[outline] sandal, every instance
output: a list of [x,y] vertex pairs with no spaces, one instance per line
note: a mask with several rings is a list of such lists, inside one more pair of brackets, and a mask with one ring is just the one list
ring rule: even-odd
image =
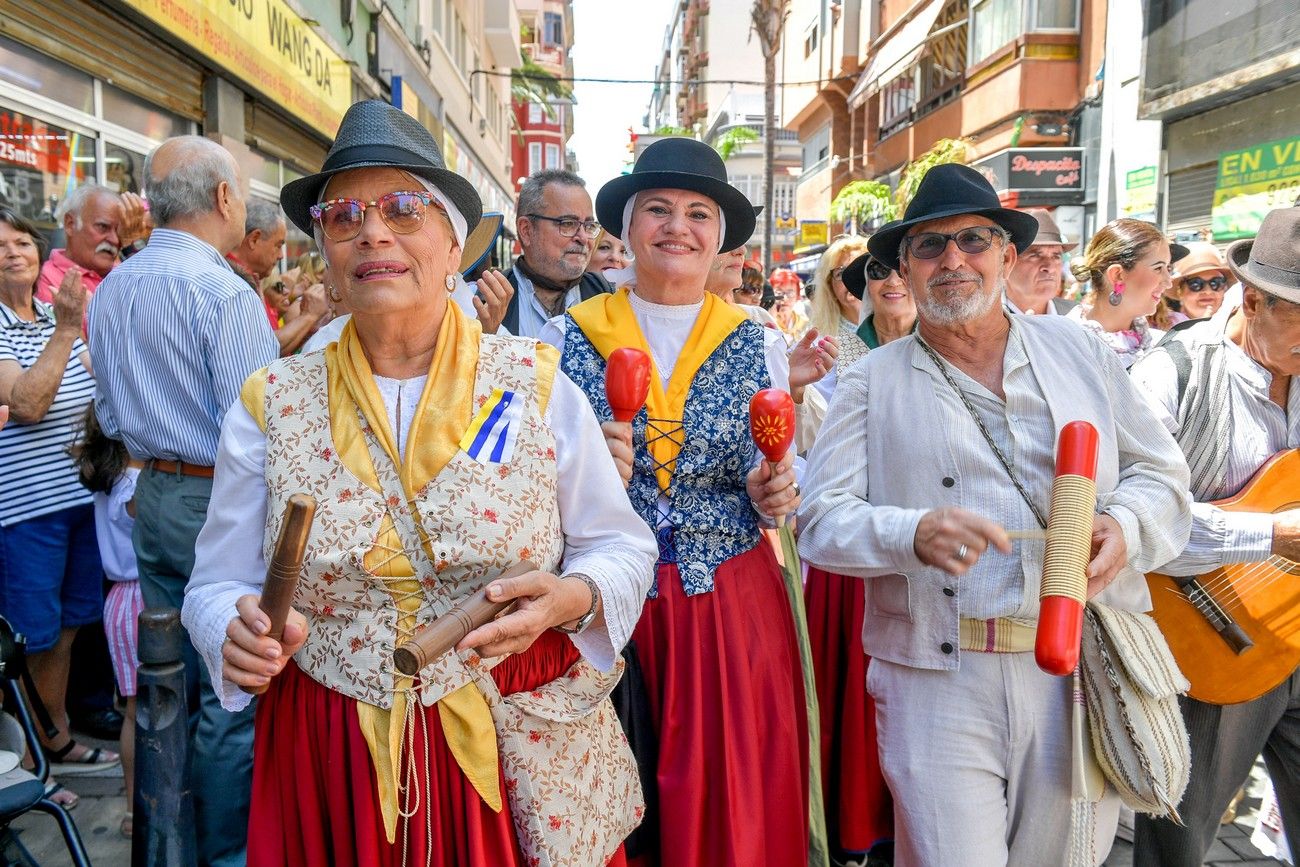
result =
[[122,837],[129,839],[133,838],[133,811],[126,811],[119,825],[119,832]]
[[66,811],[72,811],[78,804],[80,799],[78,795],[55,781],[50,780],[45,785],[43,798],[61,806]]
[[52,764],[60,766],[60,773],[67,774],[88,773],[117,765],[120,761],[120,756],[116,753],[99,747],[89,748],[82,747],[84,751],[79,758],[70,758],[69,754],[80,745],[75,739],[70,739],[66,745],[58,750],[42,745],[41,749],[47,760]]

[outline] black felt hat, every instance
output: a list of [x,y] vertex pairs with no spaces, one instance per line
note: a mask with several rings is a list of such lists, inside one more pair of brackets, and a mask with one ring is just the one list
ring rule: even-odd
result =
[[341,122],[335,139],[319,172],[293,181],[283,187],[280,196],[282,208],[290,221],[307,234],[312,234],[311,206],[319,203],[321,194],[329,178],[340,172],[358,168],[385,167],[400,169],[430,181],[455,205],[465,219],[468,232],[472,232],[481,218],[482,206],[479,195],[466,179],[447,168],[439,147],[430,132],[413,117],[385,102],[378,100],[366,100],[352,104]]
[[1039,230],[1039,223],[1032,215],[1002,206],[995,191],[985,176],[971,167],[959,164],[941,164],[929,170],[922,180],[902,219],[888,223],[872,235],[867,248],[875,258],[897,271],[899,265],[899,246],[908,229],[918,224],[957,215],[970,214],[987,217],[1009,232],[1018,252],[1024,252],[1033,242]]
[[865,253],[855,258],[843,268],[840,279],[849,293],[860,300],[864,298],[867,282],[866,268],[872,258],[871,253]]
[[646,148],[637,160],[632,172],[609,181],[598,192],[595,204],[597,217],[604,228],[617,238],[623,235],[623,214],[627,201],[638,192],[651,189],[680,189],[701,193],[716,202],[725,217],[726,229],[720,251],[731,251],[746,243],[753,233],[756,220],[754,206],[740,191],[728,183],[725,165],[720,155],[710,146],[697,140],[681,137],[672,137],[657,141]]
[[1273,210],[1266,214],[1255,238],[1235,241],[1228,247],[1226,256],[1228,267],[1242,283],[1300,305],[1300,206]]

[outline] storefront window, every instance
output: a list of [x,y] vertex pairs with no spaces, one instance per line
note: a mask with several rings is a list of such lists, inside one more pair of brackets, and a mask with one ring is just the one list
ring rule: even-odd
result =
[[41,95],[88,114],[94,111],[93,84],[92,77],[8,39],[0,38],[0,79],[21,88]]
[[0,108],[0,202],[45,228],[52,228],[58,203],[76,186],[97,177],[93,138],[52,125],[10,109]]
[[168,138],[189,133],[189,123],[182,118],[168,113],[110,85],[102,84],[103,118],[158,141]]
[[105,185],[118,192],[140,193],[143,185],[143,166],[146,155],[114,144],[107,144],[105,148]]

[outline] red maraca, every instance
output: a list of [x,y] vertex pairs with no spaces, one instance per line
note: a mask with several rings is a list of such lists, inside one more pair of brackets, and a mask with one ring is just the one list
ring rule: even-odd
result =
[[1039,667],[1047,673],[1062,676],[1070,674],[1077,666],[1080,652],[1083,616],[1087,590],[1087,570],[1091,552],[1091,539],[1096,503],[1095,479],[1098,448],[1098,433],[1090,423],[1075,420],[1064,426],[1058,440],[1056,475],[1053,484],[1040,591],[1040,611],[1035,644],[1035,657]]
[[623,347],[613,351],[607,360],[606,393],[615,421],[629,423],[645,404],[649,390],[651,373],[651,361],[647,353],[635,348]]
[[[788,453],[793,442],[795,433],[795,409],[793,400],[787,392],[776,388],[767,388],[756,393],[750,403],[750,420],[751,434],[756,444],[775,472],[775,467]],[[784,516],[777,516],[777,526],[784,526]]]

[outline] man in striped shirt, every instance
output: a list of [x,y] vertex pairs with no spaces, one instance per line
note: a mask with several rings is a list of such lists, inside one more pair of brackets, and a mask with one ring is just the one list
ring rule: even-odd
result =
[[[1191,467],[1192,517],[1190,540],[1179,556],[1158,569],[1173,576],[1199,575],[1230,564],[1260,562],[1276,556],[1300,563],[1300,508],[1273,513],[1224,510],[1212,503],[1237,493],[1273,454],[1300,447],[1300,208],[1287,208],[1267,214],[1256,240],[1235,241],[1226,251],[1230,269],[1244,286],[1240,305],[1225,302],[1215,316],[1175,328],[1163,342],[1130,370],[1134,383],[1183,450]],[[1178,810],[1183,823],[1139,815],[1134,840],[1134,864],[1176,867],[1200,865],[1215,839],[1220,819],[1262,752],[1277,794],[1285,829],[1294,847],[1300,835],[1300,674],[1299,669],[1258,699],[1231,705],[1213,705],[1188,698],[1182,706],[1190,737],[1193,774]],[[1300,489],[1300,479],[1295,479],[1290,490]]]
[[[165,141],[147,159],[144,171],[155,229],[146,248],[114,269],[101,284],[90,307],[90,348],[97,376],[96,409],[105,434],[124,440],[132,457],[147,462],[137,484],[134,540],[143,594],[147,605],[180,607],[194,559],[194,543],[206,517],[221,421],[248,376],[280,354],[257,293],[233,272],[223,257],[244,238],[246,185],[232,156],[215,142],[193,135]],[[200,864],[243,865],[252,759],[252,708],[235,716],[222,710],[191,645],[185,645],[190,710],[201,717],[194,734],[191,772],[195,781],[196,839]]]

